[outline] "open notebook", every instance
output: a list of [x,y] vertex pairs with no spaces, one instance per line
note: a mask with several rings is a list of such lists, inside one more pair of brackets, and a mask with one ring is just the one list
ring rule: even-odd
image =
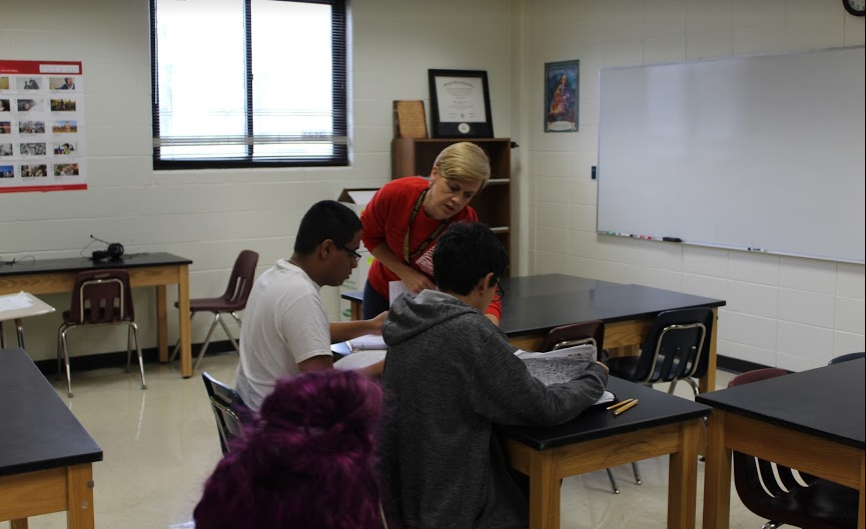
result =
[[[531,374],[547,386],[568,382],[578,377],[587,367],[591,363],[595,362],[596,354],[596,348],[591,345],[581,345],[548,352],[531,352],[519,350],[514,355],[523,360]],[[594,405],[598,405],[613,402],[616,398],[612,392],[605,391]]]

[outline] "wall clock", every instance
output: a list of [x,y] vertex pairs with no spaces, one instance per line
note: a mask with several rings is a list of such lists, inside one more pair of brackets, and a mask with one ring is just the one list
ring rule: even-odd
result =
[[866,0],[842,0],[843,5],[846,11],[852,15],[857,16],[864,16],[866,13]]

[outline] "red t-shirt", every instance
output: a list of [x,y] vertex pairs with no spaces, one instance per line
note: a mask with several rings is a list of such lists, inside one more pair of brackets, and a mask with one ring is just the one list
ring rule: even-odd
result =
[[[422,191],[429,186],[429,180],[418,176],[395,179],[388,183],[379,190],[365,207],[361,215],[363,226],[362,239],[365,247],[372,252],[378,245],[385,243],[401,260],[404,255],[404,242],[412,211]],[[421,207],[411,227],[409,246],[410,256],[416,252],[424,241],[439,227],[442,221],[429,218]],[[368,274],[368,280],[373,289],[386,299],[389,298],[389,282],[401,279],[378,260],[374,260]],[[411,259],[411,266],[433,279],[433,265],[432,256],[438,237],[422,253]],[[466,207],[451,218],[451,222],[467,221],[478,222],[477,214],[470,206]],[[486,312],[501,319],[501,302],[493,302]]]

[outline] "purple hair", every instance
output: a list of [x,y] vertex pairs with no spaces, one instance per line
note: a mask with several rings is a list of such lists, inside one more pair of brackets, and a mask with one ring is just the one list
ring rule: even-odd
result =
[[194,510],[195,529],[264,529],[271,528],[372,529],[382,527],[374,457],[376,429],[381,410],[382,392],[377,383],[354,371],[322,370],[279,380],[273,391],[263,402],[259,416],[245,431],[245,435],[232,446],[232,451],[223,458],[205,484],[203,496]]

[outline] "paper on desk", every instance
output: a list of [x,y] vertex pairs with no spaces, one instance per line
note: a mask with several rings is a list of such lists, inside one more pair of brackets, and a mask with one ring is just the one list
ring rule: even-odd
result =
[[385,350],[387,347],[381,334],[367,334],[348,341],[351,351],[380,350]]
[[10,311],[19,309],[28,308],[32,306],[31,300],[27,294],[22,291],[22,293],[0,296],[0,312]]
[[412,295],[412,293],[403,282],[398,280],[389,282],[389,305],[393,303],[396,298],[401,294],[405,292]]
[[364,368],[385,359],[386,354],[386,350],[364,350],[346,356],[334,363],[334,368],[339,369],[347,370]]

